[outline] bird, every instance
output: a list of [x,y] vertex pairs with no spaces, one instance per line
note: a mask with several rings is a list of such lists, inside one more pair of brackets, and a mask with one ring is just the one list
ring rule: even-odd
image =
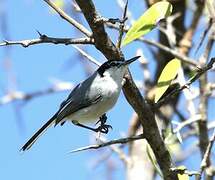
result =
[[[112,129],[111,125],[106,124],[107,117],[106,112],[110,110],[116,103],[123,85],[123,78],[126,72],[128,65],[137,60],[141,56],[137,56],[127,60],[111,60],[107,61],[100,66],[94,73],[85,80],[77,85],[71,92],[68,96],[60,105],[59,109],[21,148],[20,151],[25,151],[31,148],[32,146],[37,140],[49,127],[58,125],[59,124],[63,125],[67,120],[71,121],[75,125],[97,132],[99,132],[107,134],[110,128]],[[101,123],[97,128],[94,128],[84,125],[91,122],[96,122],[96,124]]]

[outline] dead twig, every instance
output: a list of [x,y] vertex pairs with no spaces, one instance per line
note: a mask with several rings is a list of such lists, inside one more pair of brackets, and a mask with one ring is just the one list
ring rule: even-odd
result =
[[83,147],[79,148],[76,149],[69,152],[70,153],[74,153],[87,150],[97,149],[108,146],[115,144],[123,144],[127,143],[131,141],[142,139],[146,138],[144,136],[144,134],[140,134],[140,135],[128,137],[126,138],[117,139],[106,142],[100,144],[96,144]]
[[20,45],[26,48],[32,45],[47,43],[58,44],[70,45],[71,44],[93,44],[94,42],[95,41],[91,38],[58,38],[50,37],[46,35],[42,34],[38,32],[40,36],[38,39],[21,40],[19,41],[11,41],[5,40],[4,42],[0,43],[0,46]]

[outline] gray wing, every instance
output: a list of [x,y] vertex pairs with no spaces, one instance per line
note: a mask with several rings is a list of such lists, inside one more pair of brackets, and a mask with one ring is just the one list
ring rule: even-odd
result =
[[62,121],[65,118],[75,112],[81,109],[89,106],[98,102],[102,97],[100,93],[100,91],[98,91],[95,93],[90,93],[93,91],[89,91],[89,87],[91,87],[91,85],[96,75],[97,74],[94,74],[81,83],[76,86],[69,95],[67,99],[61,103],[60,108],[57,115],[56,124],[54,125],[56,125]]

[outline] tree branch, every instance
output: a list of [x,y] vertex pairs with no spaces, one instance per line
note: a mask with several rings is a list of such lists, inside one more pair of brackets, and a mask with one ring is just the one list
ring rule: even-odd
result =
[[[123,91],[125,95],[127,100],[134,109],[138,115],[140,120],[143,127],[144,134],[146,139],[150,145],[154,153],[158,163],[161,169],[165,179],[168,180],[177,179],[176,174],[171,171],[172,163],[170,155],[165,145],[163,140],[160,135],[155,119],[155,115],[152,111],[151,107],[149,105],[142,96],[135,84],[128,70],[126,77],[126,82],[123,88]],[[102,52],[108,60],[114,59],[116,60],[120,59],[124,59],[123,55],[110,39],[107,34],[104,27],[104,23],[102,19],[96,10],[94,5],[92,1],[90,0],[86,3],[86,0],[76,0],[76,1],[83,13],[90,27],[93,32],[93,36],[95,43],[96,48]]]
[[92,35],[92,33],[86,29],[83,25],[79,23],[75,20],[72,18],[62,10],[53,3],[52,1],[48,0],[43,0],[51,7],[65,20],[71,24],[83,33],[88,37],[91,37]]
[[26,101],[32,100],[31,99],[36,97],[45,95],[53,93],[60,92],[68,90],[72,90],[70,89],[74,88],[74,84],[73,83],[63,82],[59,82],[44,90],[39,90],[31,93],[27,93],[20,91],[13,91],[8,93],[1,97],[0,98],[0,106],[3,105],[19,100]]
[[117,59],[123,59],[123,55],[121,53],[113,43],[106,32],[104,26],[104,22],[102,17],[98,14],[92,1],[90,0],[86,3],[86,1],[84,0],[76,0],[77,3],[81,9],[91,29],[93,33],[93,37],[95,41],[95,45],[97,49],[101,51],[108,60]]
[[96,144],[83,147],[70,151],[69,153],[74,153],[87,150],[96,149],[102,148],[108,146],[115,144],[123,144],[136,140],[144,139],[144,137],[145,139],[144,134],[140,134],[140,135],[128,137],[126,138],[117,139],[106,142],[100,144]]
[[123,30],[125,25],[127,10],[128,4],[128,0],[126,0],[126,1],[123,14],[122,21],[121,23],[120,21],[119,31],[119,35],[118,39],[117,46],[120,50],[121,46],[121,44],[124,31]]
[[0,46],[18,45],[20,45],[26,48],[32,45],[47,43],[58,44],[70,45],[71,44],[93,44],[94,42],[94,40],[90,38],[57,38],[51,37],[44,35],[43,35],[39,33],[40,35],[41,36],[37,39],[24,40],[16,41],[11,41],[5,40],[4,42],[0,43]]
[[215,139],[215,130],[214,128],[213,134],[209,142],[204,155],[202,160],[200,170],[200,174],[199,179],[201,179],[201,176],[205,168],[209,166],[208,162],[209,162],[211,152]]

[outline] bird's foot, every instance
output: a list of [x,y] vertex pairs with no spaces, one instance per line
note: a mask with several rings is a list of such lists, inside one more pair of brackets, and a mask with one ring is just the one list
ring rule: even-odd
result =
[[100,126],[94,130],[96,131],[94,132],[100,132],[106,134],[110,131],[108,130],[113,128],[111,127],[113,126],[105,124],[107,120],[107,118],[106,114],[103,114],[96,123],[96,126],[99,122],[100,124]]
[[108,130],[113,128],[112,127],[111,125],[103,124],[101,125],[97,128],[93,130],[96,132],[100,132],[106,134],[110,131]]

